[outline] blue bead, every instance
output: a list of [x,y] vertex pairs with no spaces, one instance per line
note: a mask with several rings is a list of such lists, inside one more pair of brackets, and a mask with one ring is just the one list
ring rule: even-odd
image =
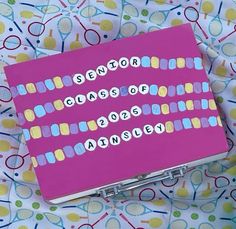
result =
[[194,59],[194,63],[195,69],[199,70],[203,69],[202,63],[202,59],[199,57],[195,57]]
[[158,104],[153,104],[152,107],[152,114],[157,115],[161,114],[160,113],[160,105]]
[[179,86],[178,84],[176,89],[177,91],[177,95],[181,95],[185,94],[185,90],[183,85],[181,83]]
[[202,82],[202,91],[204,92],[208,92],[209,90],[209,84],[206,82]]
[[141,59],[141,63],[142,67],[150,67],[150,57],[146,56],[143,56]]
[[208,100],[206,99],[201,99],[201,103],[202,109],[208,109]]
[[208,118],[208,121],[211,127],[212,126],[213,127],[217,125],[217,121],[216,117],[212,116]]
[[30,140],[31,137],[28,129],[23,129],[23,133],[25,140],[26,141]]
[[77,155],[81,155],[85,153],[86,151],[83,144],[81,143],[77,143],[74,147],[74,149]]
[[170,59],[169,62],[169,69],[172,70],[176,68],[176,59]]
[[186,110],[186,106],[184,102],[182,101],[178,101],[178,105],[179,111],[185,111]]
[[46,86],[48,90],[54,90],[55,88],[55,86],[52,80],[50,79],[48,79],[44,81]]
[[128,87],[124,86],[120,87],[120,95],[123,96],[127,96],[128,94]]
[[46,158],[49,164],[50,162],[51,164],[56,162],[56,160],[54,154],[52,152],[48,152],[46,153],[45,154]]
[[22,84],[18,85],[17,84],[17,89],[19,94],[22,95],[26,95],[27,93],[27,92],[24,85]]
[[150,86],[150,94],[153,95],[157,95],[158,91],[158,86],[153,84],[153,85]]
[[183,118],[182,123],[183,121],[183,125],[185,129],[189,129],[193,127],[192,126],[191,122],[189,118]]
[[34,107],[34,111],[37,117],[40,117],[38,118],[45,116],[46,114],[46,112],[43,106],[42,105],[38,105]]
[[81,132],[85,132],[88,131],[88,127],[86,122],[84,121],[83,121],[79,123],[79,128]]
[[152,114],[151,113],[151,108],[149,104],[144,104],[142,107],[143,114],[146,115]]
[[59,136],[60,135],[59,126],[56,124],[52,124],[51,127],[51,132],[53,136]]

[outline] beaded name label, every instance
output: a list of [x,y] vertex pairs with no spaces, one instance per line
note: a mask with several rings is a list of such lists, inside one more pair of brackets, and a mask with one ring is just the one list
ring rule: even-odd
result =
[[[120,40],[97,46],[66,53],[12,66],[6,68],[7,74],[18,115],[19,123],[23,128],[23,132],[44,196],[50,198],[76,192],[130,178],[136,175],[171,167],[222,152],[226,149],[222,125],[195,40],[189,25],[183,25],[178,27]],[[83,180],[81,183],[72,181],[74,175]],[[61,191],[62,184],[66,184]]]

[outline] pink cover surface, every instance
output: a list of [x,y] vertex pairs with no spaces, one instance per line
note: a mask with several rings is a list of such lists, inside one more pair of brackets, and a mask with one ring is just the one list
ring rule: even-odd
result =
[[[140,174],[157,171],[227,151],[227,145],[222,127],[218,125],[214,127],[196,129],[192,128],[171,133],[154,134],[148,135],[143,134],[141,138],[133,138],[127,142],[123,141],[117,146],[110,145],[105,149],[98,147],[92,152],[87,151],[82,155],[60,161],[35,168],[42,194],[48,200],[64,196],[133,177]],[[20,84],[34,83],[58,76],[72,75],[79,72],[84,75],[88,69],[95,69],[100,65],[105,65],[111,59],[119,60],[122,56],[129,59],[133,56],[141,57],[146,56],[155,56],[168,59],[182,57],[201,57],[190,25],[186,24],[181,26],[123,39],[100,45],[10,66],[5,68],[8,81],[11,87],[15,87]],[[37,105],[52,101],[70,96],[74,97],[78,94],[86,94],[90,91],[97,91],[114,87],[145,84],[170,85],[175,85],[194,82],[208,82],[204,69],[200,70],[186,68],[178,68],[172,70],[148,67],[141,67],[135,68],[130,66],[124,69],[118,67],[117,71],[110,71],[104,76],[98,76],[95,81],[87,81],[80,85],[74,84],[70,87],[39,93],[17,96],[14,100],[17,112],[22,113],[27,109],[33,109]],[[111,111],[119,112],[123,110],[128,110],[135,105],[142,107],[143,104],[160,104],[188,100],[213,99],[211,91],[204,93],[193,93],[170,97],[137,94],[133,96],[121,96],[104,100],[98,99],[93,102],[86,101],[84,105],[77,105],[37,118],[32,122],[24,122],[23,129],[29,129],[33,126],[40,126],[51,125],[55,123],[78,123],[82,121],[96,120],[101,116],[107,117]],[[153,125],[171,120],[181,120],[185,118],[218,116],[217,110],[205,109],[194,110],[196,109],[164,115],[141,115],[137,117],[132,117],[128,120],[120,120],[116,123],[109,123],[108,128],[99,128],[95,131],[80,132],[75,135],[62,136],[34,139],[30,139],[27,143],[31,157],[54,151],[68,145],[73,146],[79,142],[84,143],[88,138],[97,140],[102,136],[108,137],[114,134],[120,135],[125,129],[130,131],[137,126],[142,129],[145,124]]]

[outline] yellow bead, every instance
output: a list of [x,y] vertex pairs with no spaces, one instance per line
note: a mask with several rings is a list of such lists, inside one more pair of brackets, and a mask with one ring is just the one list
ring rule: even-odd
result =
[[161,110],[163,114],[169,114],[169,108],[168,104],[162,104],[161,106]]
[[193,87],[192,83],[186,83],[185,85],[185,89],[186,93],[192,93],[193,91]]
[[183,58],[177,58],[177,67],[180,68],[184,68],[185,66],[185,59]]
[[200,128],[201,126],[200,119],[196,117],[194,118],[192,118],[191,121],[193,125],[194,128]]
[[34,84],[32,83],[28,83],[27,85],[26,83],[26,88],[29,93],[36,93],[36,89]]
[[98,128],[98,127],[95,121],[94,120],[90,120],[92,121],[87,122],[87,124],[90,130],[93,131],[97,130]]
[[161,86],[158,91],[158,95],[162,97],[165,97],[167,94],[167,88],[165,86]]
[[63,161],[65,158],[65,156],[62,150],[61,149],[57,149],[57,151],[56,149],[54,153],[56,158],[58,161]]
[[186,106],[187,110],[193,110],[194,108],[193,101],[191,100],[187,100],[186,102]]
[[30,128],[30,133],[33,139],[37,139],[42,137],[42,135],[41,130],[39,126],[35,126]]
[[70,134],[69,125],[66,123],[61,123],[60,125],[59,123],[59,127],[60,129],[61,135],[69,135]]
[[155,56],[151,57],[151,67],[154,68],[159,68],[159,58],[157,57],[153,57]]
[[218,125],[222,127],[223,126],[222,123],[220,116],[217,116],[217,119]]
[[56,76],[58,77],[54,77],[53,80],[54,83],[56,88],[58,89],[63,88],[63,84],[61,78],[62,77]]
[[35,116],[33,111],[30,109],[28,109],[24,111],[24,114],[27,121],[31,122],[35,120]]
[[210,99],[209,102],[209,106],[210,110],[216,110],[217,109],[216,104],[214,100],[215,99]]
[[168,120],[165,124],[165,128],[167,133],[172,133],[174,131],[174,127],[173,122],[169,121]]
[[64,105],[62,101],[63,100],[55,100],[53,103],[56,110],[60,111],[60,110],[64,109]]
[[34,168],[36,168],[38,165],[38,163],[35,157],[31,157],[31,160]]

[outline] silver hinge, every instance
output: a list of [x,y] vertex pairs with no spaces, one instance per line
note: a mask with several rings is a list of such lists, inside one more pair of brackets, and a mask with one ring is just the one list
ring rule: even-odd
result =
[[126,184],[119,183],[112,185],[104,187],[98,190],[97,193],[98,194],[102,195],[104,198],[113,196],[118,194],[121,192],[126,191],[143,186],[149,184],[166,179],[173,179],[178,178],[183,176],[187,169],[187,166],[180,166],[182,167],[174,168],[176,169],[166,171],[162,174],[150,177],[146,177],[149,176],[146,174],[135,177],[136,181]]

